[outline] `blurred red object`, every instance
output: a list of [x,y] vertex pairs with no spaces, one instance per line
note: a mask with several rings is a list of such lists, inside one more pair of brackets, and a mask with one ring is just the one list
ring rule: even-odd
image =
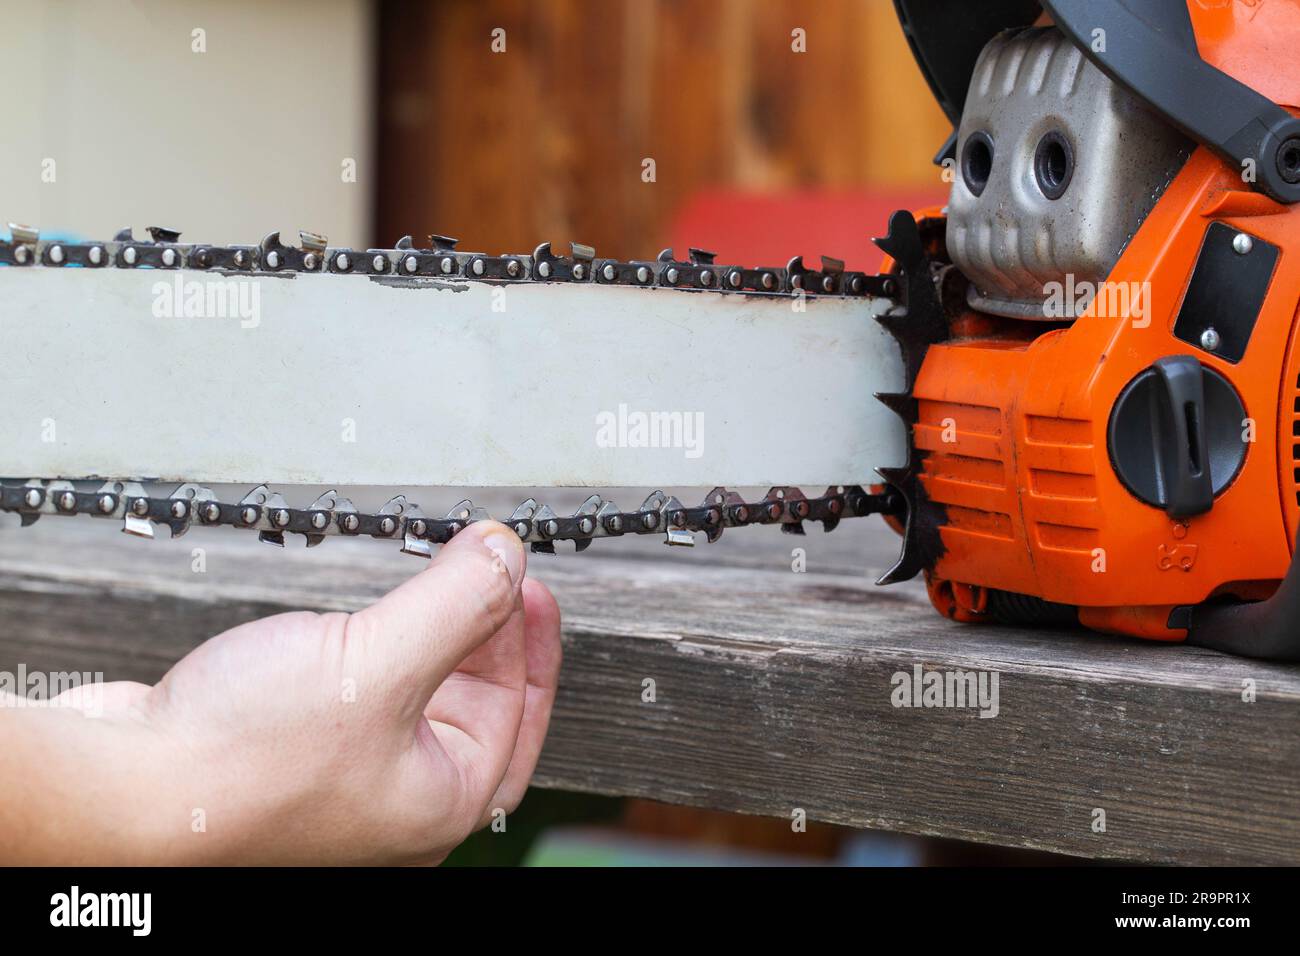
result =
[[886,233],[890,214],[899,209],[913,210],[946,203],[947,188],[793,192],[776,194],[721,190],[698,192],[679,211],[670,230],[675,256],[685,260],[690,245],[717,253],[718,263],[754,266],[784,266],[793,255],[802,255],[809,267],[816,268],[821,254],[844,260],[847,268],[875,273],[883,256],[870,240]]

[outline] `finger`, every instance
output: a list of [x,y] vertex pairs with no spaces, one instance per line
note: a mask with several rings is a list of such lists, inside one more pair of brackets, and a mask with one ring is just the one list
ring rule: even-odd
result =
[[438,686],[468,654],[503,628],[517,607],[526,564],[523,546],[516,535],[498,523],[485,521],[469,525],[444,546],[429,567],[384,596],[378,603],[349,616],[343,644],[349,672],[364,675],[372,684],[394,690],[418,714]]
[[143,701],[152,689],[150,685],[132,681],[115,681],[111,682],[93,682],[65,690],[51,699],[48,705],[69,707],[89,716],[99,716],[105,713],[114,713],[130,709]]
[[480,823],[484,827],[490,820],[492,811],[500,807],[510,814],[518,806],[527,789],[537,765],[547,732],[555,698],[562,658],[560,611],[554,598],[545,585],[534,579],[526,579],[523,588],[525,653],[526,657],[526,691],[521,722],[508,768]]
[[527,680],[524,609],[521,601],[512,617],[493,637],[471,652],[440,685],[425,709],[425,717],[444,754],[455,764],[466,790],[467,805],[476,817],[500,784],[510,762],[523,714]]

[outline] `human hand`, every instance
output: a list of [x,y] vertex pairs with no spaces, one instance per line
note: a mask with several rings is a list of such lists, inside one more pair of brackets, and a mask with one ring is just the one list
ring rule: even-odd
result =
[[[546,586],[524,577],[526,554],[516,535],[495,522],[478,522],[458,534],[425,569],[367,609],[351,614],[286,613],[242,625],[206,641],[174,666],[156,686],[118,682],[103,686],[101,720],[62,717],[53,745],[62,760],[93,764],[78,826],[47,826],[39,813],[19,851],[43,830],[58,862],[302,863],[436,863],[498,809],[509,813],[521,800],[538,758],[548,725],[561,658],[558,609]],[[98,826],[114,836],[95,846],[62,846],[61,837]]]

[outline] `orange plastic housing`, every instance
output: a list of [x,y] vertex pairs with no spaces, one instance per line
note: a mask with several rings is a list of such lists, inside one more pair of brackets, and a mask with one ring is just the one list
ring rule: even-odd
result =
[[[925,492],[946,510],[947,522],[939,530],[945,550],[927,576],[934,605],[953,619],[975,621],[986,618],[984,589],[996,588],[1078,607],[1081,622],[1093,629],[1175,641],[1186,633],[1166,626],[1172,609],[1226,593],[1253,600],[1268,596],[1288,568],[1300,518],[1300,352],[1294,329],[1300,289],[1300,208],[1277,204],[1243,185],[1240,175],[1204,149],[1198,149],[1165,192],[1111,272],[1109,285],[1150,290],[1140,317],[1124,314],[1099,296],[1075,323],[1026,341],[1008,337],[960,337],[930,348],[913,391],[920,409],[915,434]],[[1189,353],[1233,382],[1254,428],[1242,469],[1208,513],[1178,522],[1132,496],[1115,476],[1107,450],[1108,419],[1113,403],[1124,386],[1157,358]],[[1280,257],[1246,353],[1235,365],[1174,338],[1172,330],[1207,227],[1215,220],[1279,246]]]

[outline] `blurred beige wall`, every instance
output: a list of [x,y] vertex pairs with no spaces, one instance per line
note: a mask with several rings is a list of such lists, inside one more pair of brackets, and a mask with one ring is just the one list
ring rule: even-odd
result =
[[[255,241],[276,228],[295,238],[299,228],[325,233],[336,244],[363,244],[369,240],[372,201],[372,16],[367,0],[226,0],[220,4],[155,0],[0,0],[0,63],[4,63],[5,93],[0,102],[0,222],[17,221],[53,231],[105,238],[123,226],[165,225],[182,230],[189,241]],[[343,182],[344,160],[356,160],[357,182]],[[207,52],[195,52],[198,29]]]

